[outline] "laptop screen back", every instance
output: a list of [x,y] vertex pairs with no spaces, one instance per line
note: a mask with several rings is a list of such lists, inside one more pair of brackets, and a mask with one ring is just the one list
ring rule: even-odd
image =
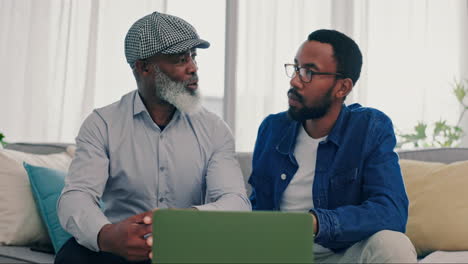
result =
[[153,217],[153,263],[313,263],[313,229],[312,216],[307,213],[261,212],[231,212],[184,210],[166,210],[162,209],[154,212]]

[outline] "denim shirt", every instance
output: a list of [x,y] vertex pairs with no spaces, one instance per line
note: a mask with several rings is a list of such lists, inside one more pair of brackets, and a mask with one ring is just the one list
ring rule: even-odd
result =
[[[327,139],[319,144],[316,163],[315,177],[312,189],[314,207],[309,210],[316,215],[318,222],[318,232],[315,238],[316,243],[336,251],[346,248],[381,230],[390,230],[405,232],[408,213],[408,201],[398,160],[398,156],[394,151],[396,140],[391,120],[383,113],[375,109],[362,107],[358,103],[348,106],[343,105],[339,116]],[[280,203],[283,193],[298,169],[298,165],[294,155],[295,142],[301,123],[291,120],[285,111],[268,117],[263,121],[259,129],[253,156],[252,171],[249,182],[252,186],[251,202],[254,210],[281,210]]]

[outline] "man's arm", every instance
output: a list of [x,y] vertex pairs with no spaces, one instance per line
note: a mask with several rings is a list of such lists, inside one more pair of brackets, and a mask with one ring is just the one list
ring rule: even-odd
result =
[[392,230],[401,232],[405,232],[406,223],[408,214],[408,199],[405,190],[397,155],[394,151],[396,141],[391,122],[387,117],[378,119],[373,125],[373,130],[368,134],[375,135],[375,142],[372,143],[373,148],[364,164],[362,175],[362,194],[364,201],[359,205],[351,205],[339,207],[333,210],[329,210],[317,208],[310,210],[316,215],[318,222],[318,232],[316,238],[316,242],[326,247],[338,249],[347,247],[358,241],[362,240],[379,231],[384,230]]
[[132,261],[139,261],[148,259],[151,248],[145,235],[152,232],[151,219],[152,211],[142,213],[128,218],[118,223],[111,224],[99,207],[99,201],[102,195],[108,178],[109,162],[107,151],[107,128],[105,123],[97,113],[93,112],[85,121],[77,138],[77,149],[68,174],[66,178],[66,184],[58,203],[58,215],[62,226],[75,237],[78,243],[94,251],[100,251],[111,252]]
[[214,145],[214,151],[208,163],[206,179],[207,190],[207,204],[194,207],[199,210],[218,210],[241,211],[251,210],[250,202],[246,194],[245,186],[241,170],[238,162],[235,156],[235,145],[233,136],[225,123],[219,120],[219,124],[213,133],[212,141]]
[[[252,157],[252,171],[248,181],[252,188],[251,194],[249,198],[252,206],[253,211],[258,209],[257,194],[256,188],[261,186],[257,186],[258,175],[254,174],[256,170],[256,166],[258,166],[261,153],[265,152],[265,146],[269,139],[267,133],[270,128],[270,125],[273,115],[269,115],[264,119],[259,127],[257,134],[256,140]],[[260,208],[260,210],[273,210],[272,206],[267,207]],[[269,204],[272,205],[272,197]]]
[[97,113],[93,112],[84,122],[76,139],[77,149],[65,181],[65,186],[59,199],[57,205],[57,210],[60,222],[64,229],[74,236],[78,243],[94,251],[100,251],[97,242],[97,237],[99,232],[103,226],[110,223],[101,210],[99,206],[99,201],[101,197],[108,178],[108,170],[109,162],[106,149],[107,139],[106,124]]

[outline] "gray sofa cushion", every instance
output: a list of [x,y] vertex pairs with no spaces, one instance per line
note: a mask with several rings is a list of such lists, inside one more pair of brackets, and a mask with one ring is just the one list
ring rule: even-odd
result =
[[460,161],[468,160],[468,148],[433,148],[431,149],[412,150],[406,151],[400,151],[398,152],[400,159],[418,160],[421,161],[435,162],[450,163]]
[[54,263],[54,255],[52,254],[45,253],[33,251],[28,247],[4,246],[0,246],[0,263]]
[[66,147],[72,144],[62,143],[42,143],[38,144],[34,143],[14,143],[10,144],[6,144],[5,149],[9,149],[28,153],[39,154],[51,154],[58,153],[66,151]]

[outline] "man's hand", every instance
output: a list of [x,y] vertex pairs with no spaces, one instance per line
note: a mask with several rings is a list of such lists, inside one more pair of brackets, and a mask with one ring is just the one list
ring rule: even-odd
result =
[[108,224],[102,227],[98,235],[98,244],[101,251],[110,252],[114,254],[119,255],[130,261],[141,261],[146,260],[150,257],[152,241],[152,236],[146,237],[147,234],[152,234],[152,215],[153,211],[148,211],[128,218],[116,224]]
[[313,218],[313,225],[314,235],[317,235],[318,231],[318,224],[317,219],[314,213],[311,212],[311,214]]

